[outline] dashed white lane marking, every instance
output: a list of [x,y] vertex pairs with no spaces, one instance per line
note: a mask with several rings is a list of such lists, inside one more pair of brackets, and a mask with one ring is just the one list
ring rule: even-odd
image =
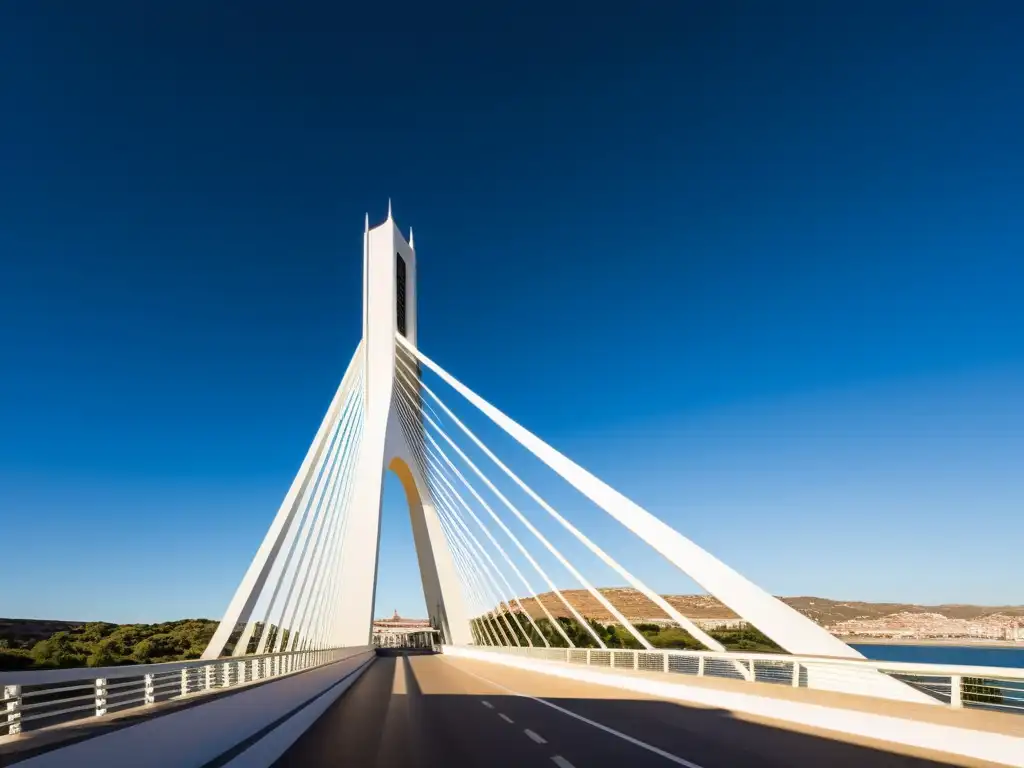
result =
[[502,713],[498,713],[499,717],[503,719],[505,721],[510,724],[513,724],[514,722],[511,718],[506,715]]
[[[699,765],[609,727],[545,700],[513,690],[461,667],[456,667],[460,671],[510,694],[534,701],[608,733],[662,757],[676,764],[689,768],[704,768]],[[564,768],[572,768],[568,761],[558,764]],[[560,756],[556,756],[551,759],[553,760],[563,760]]]
[[539,744],[543,744],[547,743],[545,739],[535,732],[529,729],[525,729],[524,732],[530,739]]
[[485,700],[481,700],[481,703],[486,707],[490,709],[494,708],[492,704],[489,702]]
[[555,755],[550,759],[560,768],[574,768],[573,764],[563,757],[559,755]]

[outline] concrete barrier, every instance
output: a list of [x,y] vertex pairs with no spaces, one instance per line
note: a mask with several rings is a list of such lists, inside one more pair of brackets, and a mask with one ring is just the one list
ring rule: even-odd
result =
[[[300,723],[313,721],[356,680],[375,658],[372,647],[351,648],[351,655],[337,662],[276,680],[195,706],[156,717],[47,752],[20,762],[19,768],[80,768],[85,765],[109,768],[198,768],[216,760],[218,765],[245,766],[268,766],[306,729],[296,730]],[[274,748],[283,744],[279,752],[274,753]]]

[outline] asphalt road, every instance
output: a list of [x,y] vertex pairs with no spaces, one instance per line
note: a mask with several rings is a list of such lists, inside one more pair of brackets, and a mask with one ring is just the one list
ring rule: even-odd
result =
[[539,766],[565,768],[616,766],[642,768],[680,765],[695,768],[777,767],[838,768],[938,768],[942,766],[984,766],[990,764],[930,754],[894,754],[880,744],[839,742],[825,733],[795,732],[770,723],[742,720],[725,711],[683,706],[606,687],[573,682],[478,661],[416,655],[378,658],[360,680],[275,764],[279,768],[333,766],[399,768]]

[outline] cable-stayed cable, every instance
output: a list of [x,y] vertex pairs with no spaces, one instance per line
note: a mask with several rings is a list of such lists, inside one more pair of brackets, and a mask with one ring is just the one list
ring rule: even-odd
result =
[[[583,619],[555,585],[553,581],[520,541],[479,494],[456,469],[456,476],[471,493],[546,583],[554,594],[560,598],[562,602],[582,626],[590,628]],[[569,647],[576,647],[562,626],[550,613],[522,573],[507,555],[485,525],[442,472],[437,471],[432,475],[443,482],[488,538],[499,550],[524,584],[554,628],[565,640]],[[400,407],[400,412],[405,409],[405,418],[413,419],[404,399],[400,398],[398,402]],[[426,459],[433,459],[429,454],[424,453]],[[604,647],[603,643],[598,639],[599,647]],[[423,443],[423,449],[428,447]],[[430,439],[429,434],[424,435]]]
[[[339,460],[344,439],[339,438],[335,447],[335,455],[326,484],[326,491],[315,500],[317,511],[307,532],[300,550],[298,563],[287,590],[281,616],[281,624],[274,640],[273,652],[277,653],[289,649],[296,636],[296,616],[305,599],[306,587],[313,569],[313,563],[319,551],[323,524],[329,514],[338,490],[342,467]],[[298,585],[298,593],[294,592]]]
[[[562,565],[602,603],[607,603],[578,571],[519,511],[493,484],[472,461],[430,417],[422,414],[487,486],[510,510]],[[425,432],[425,436],[433,448],[440,455],[444,462],[504,530],[511,536],[511,533],[490,507],[469,483],[429,432]],[[554,590],[578,622],[593,638],[601,648],[607,647],[591,625],[579,613],[554,585],[548,580]],[[614,615],[620,615],[614,607],[607,604]],[[525,548],[521,548],[524,555],[528,555]],[[649,648],[649,643],[644,639],[644,644]],[[530,561],[535,562],[530,555]]]
[[[419,384],[447,415],[473,442],[483,452],[543,509],[583,544],[603,562],[614,570],[632,586],[644,595],[697,640],[712,650],[725,651],[724,646],[701,629],[687,617],[683,615],[660,595],[638,579],[560,514],[505,464],[458,418],[429,386],[420,380]],[[408,372],[411,368],[401,355],[395,357]],[[640,634],[628,623],[627,628],[638,638]],[[402,379],[406,379],[406,372],[396,369]]]
[[343,447],[339,462],[341,466],[339,488],[329,507],[330,524],[323,533],[324,543],[315,561],[310,589],[307,601],[298,617],[296,641],[289,644],[292,650],[298,650],[298,641],[307,647],[313,640],[312,636],[322,618],[320,614],[323,594],[331,577],[336,542],[347,518],[348,492],[355,469],[355,458],[358,445],[355,435],[361,423],[362,392],[357,389],[357,399],[353,407],[354,414],[345,434]]
[[401,347],[442,379],[502,429],[580,492],[739,615],[759,628],[789,652],[817,655],[832,655],[845,658],[864,658],[861,654],[782,601],[774,597],[665,523],[590,473],[480,397],[399,335],[396,339]]
[[[292,568],[292,561],[297,552],[305,549],[312,518],[317,514],[342,442],[341,436],[347,423],[351,418],[360,376],[356,375],[339,414],[331,441],[313,486],[308,487],[302,516],[294,521],[296,528],[289,548],[273,588],[271,596],[264,613],[263,625],[256,652],[259,656],[266,652],[273,635],[280,637],[284,630],[282,624],[287,606],[287,599],[275,615],[275,608],[283,588],[290,595],[298,568]],[[278,618],[276,626],[271,622],[276,614]],[[299,554],[300,563],[303,557]]]
[[[482,561],[478,552],[458,531],[451,519],[460,519],[456,510],[448,508],[445,502],[437,496],[436,490],[427,489],[438,515],[438,519],[441,524],[444,535],[450,546],[457,546],[461,548],[463,558],[472,569],[485,577],[477,586],[482,595],[489,591],[497,595],[499,605],[504,599],[490,568]],[[518,646],[518,634],[513,630],[510,623],[503,613],[500,616]],[[414,448],[414,459],[422,474],[427,475],[420,456]],[[494,565],[488,553],[480,547],[479,542],[472,536],[472,541],[488,560]],[[404,430],[408,430],[409,426],[405,419],[405,415],[401,415]],[[494,566],[496,572],[504,580],[503,574]],[[532,646],[532,641],[527,637],[528,644]]]
[[[487,549],[482,545],[455,509],[453,517],[455,522],[465,535],[469,537],[476,549],[480,552],[503,583],[508,595],[511,595],[519,610],[525,616],[544,645],[549,646],[549,642],[532,617],[522,604],[518,596],[499,566],[494,561]],[[415,431],[415,427],[410,426],[405,412],[399,412],[404,432],[413,451],[415,460],[422,476],[428,485],[428,491],[435,502],[439,500],[439,494],[447,498],[449,505],[454,503],[444,488],[432,482],[432,475],[424,461],[424,455],[415,434],[409,435],[410,430]],[[507,554],[498,542],[485,530],[490,540],[508,564],[515,568]],[[529,644],[532,645],[529,631],[523,630]],[[515,614],[508,602],[507,597],[505,601],[510,614]]]

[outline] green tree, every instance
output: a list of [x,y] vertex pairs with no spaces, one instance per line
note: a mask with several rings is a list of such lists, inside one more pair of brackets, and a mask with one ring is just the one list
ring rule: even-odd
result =
[[132,658],[139,663],[149,663],[154,660],[158,655],[158,645],[150,638],[141,641],[135,645],[132,651]]
[[1003,698],[1000,689],[987,683],[983,678],[969,677],[962,678],[961,691],[962,701],[966,703],[989,704],[1002,704]]
[[31,650],[30,654],[36,665],[44,667],[70,667],[81,666],[84,661],[84,655],[80,653],[76,645],[70,637],[69,633],[65,631],[56,633],[48,639],[37,642]]
[[7,671],[13,671],[29,669],[34,665],[34,659],[27,651],[10,649],[11,650],[0,649],[0,670]]
[[101,641],[87,658],[86,663],[88,667],[104,667],[113,666],[118,663],[119,658],[114,651],[115,644],[105,641]]

